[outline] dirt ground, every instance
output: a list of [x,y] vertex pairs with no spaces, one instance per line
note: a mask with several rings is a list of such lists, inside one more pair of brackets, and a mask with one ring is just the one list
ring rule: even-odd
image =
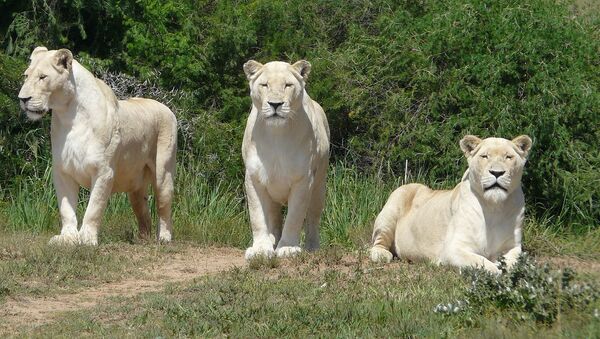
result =
[[[11,297],[0,307],[0,335],[14,334],[27,328],[31,329],[51,322],[61,313],[94,307],[111,297],[131,297],[141,293],[163,290],[167,284],[188,281],[204,276],[226,271],[236,267],[246,267],[243,250],[230,248],[198,248],[190,247],[181,252],[170,255],[158,263],[142,268],[147,271],[142,278],[130,278],[114,282],[102,284],[72,293],[40,297],[29,296]],[[310,263],[311,270],[322,270],[333,267],[343,273],[352,272],[361,261],[362,270],[367,271],[377,269],[383,269],[385,267],[369,267],[367,258],[345,253],[338,256],[323,256],[331,259],[323,261],[317,260]],[[572,257],[537,257],[538,262],[551,264],[555,268],[571,268],[581,273],[590,273],[596,276],[600,270],[600,261],[587,261]],[[273,274],[277,272],[286,271],[290,273],[298,273],[298,265],[303,266],[300,262],[285,260],[278,263],[277,269],[265,274]],[[396,260],[385,268],[391,269],[411,264],[401,260]]]
[[217,273],[245,265],[243,251],[238,249],[224,248],[190,248],[181,253],[174,254],[159,264],[150,266],[143,278],[127,279],[116,282],[99,285],[79,292],[45,297],[21,297],[9,298],[0,308],[0,334],[14,334],[17,330],[29,327],[36,327],[51,322],[56,315],[64,312],[93,307],[107,298],[118,296],[132,296],[142,293],[162,290],[167,284],[181,282],[203,276]]

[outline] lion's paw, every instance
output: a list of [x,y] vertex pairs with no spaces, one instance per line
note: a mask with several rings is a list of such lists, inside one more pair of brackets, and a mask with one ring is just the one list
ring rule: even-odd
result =
[[275,256],[275,251],[271,248],[258,246],[248,247],[245,253],[245,259],[249,261],[253,259],[253,258],[260,257],[271,258]]
[[80,240],[79,237],[79,233],[75,232],[71,232],[73,233],[67,233],[53,236],[49,241],[50,246],[51,245],[68,245],[70,246],[79,244]]
[[97,246],[98,244],[98,240],[97,233],[89,231],[89,230],[82,228],[79,232],[79,236],[80,244],[90,246]]
[[283,258],[288,257],[292,257],[297,255],[301,253],[302,251],[301,247],[297,246],[283,246],[276,249],[276,255]]
[[161,231],[159,235],[159,242],[163,243],[167,243],[171,242],[172,238],[172,235],[170,231]]
[[370,250],[370,258],[372,262],[381,263],[387,263],[391,262],[393,258],[393,254],[389,251],[383,248],[376,246],[377,247],[372,247]]
[[498,268],[497,264],[491,263],[492,264],[484,265],[484,268],[489,272],[495,275],[501,275],[502,272],[503,271]]

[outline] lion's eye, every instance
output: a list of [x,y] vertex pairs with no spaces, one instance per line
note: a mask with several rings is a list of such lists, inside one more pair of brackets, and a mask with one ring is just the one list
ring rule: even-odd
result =
[[263,83],[261,84],[260,85],[260,86],[265,88],[269,86],[268,85],[267,83]]
[[484,159],[488,159],[488,155],[484,154],[480,155],[480,157]]
[[512,155],[508,155],[507,154],[506,159],[510,160],[514,158],[513,157]]
[[45,79],[47,76],[48,75],[40,75],[39,78],[41,80]]
[[294,86],[292,85],[294,84],[286,83],[285,86],[287,88]]

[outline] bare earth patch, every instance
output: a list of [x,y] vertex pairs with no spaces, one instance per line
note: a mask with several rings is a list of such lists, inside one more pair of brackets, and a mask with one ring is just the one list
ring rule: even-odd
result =
[[552,257],[546,256],[548,257],[540,257],[536,258],[539,262],[544,263],[548,263],[554,267],[562,269],[569,268],[574,270],[580,273],[587,273],[596,275],[600,275],[600,261],[589,260],[585,260],[570,256],[558,256]]
[[16,297],[8,300],[0,309],[0,333],[10,334],[28,328],[36,327],[50,322],[60,313],[93,307],[108,298],[118,296],[132,296],[142,293],[160,290],[167,284],[180,282],[228,270],[234,267],[240,267],[245,265],[243,251],[230,248],[189,248],[184,251],[170,255],[158,264],[143,269],[148,270],[143,278],[127,279],[112,283],[103,284],[80,292],[46,297]]

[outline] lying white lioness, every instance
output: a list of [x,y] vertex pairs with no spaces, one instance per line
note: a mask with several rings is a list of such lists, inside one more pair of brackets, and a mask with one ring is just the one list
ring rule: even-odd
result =
[[521,186],[522,173],[532,142],[528,136],[520,136],[511,141],[500,138],[488,138],[483,141],[473,135],[467,135],[460,142],[460,146],[467,158],[469,166],[461,181],[452,191],[434,191],[423,185],[417,184],[404,185],[393,192],[375,221],[373,240],[370,256],[373,261],[391,261],[394,252],[397,256],[414,260],[427,259],[437,263],[448,264],[460,267],[469,266],[483,267],[494,274],[500,272],[495,262],[503,255],[509,268],[513,265],[521,252],[521,225],[524,215],[524,196]]
[[[329,155],[329,129],[324,111],[319,104],[311,99],[305,90],[305,83],[311,67],[307,61],[299,61],[293,65],[283,62],[270,62],[264,65],[252,60],[244,64],[244,70],[249,81],[252,101],[252,108],[246,127],[242,147],[242,153],[246,169],[245,178],[245,185],[254,244],[246,251],[246,259],[259,255],[271,256],[275,254],[279,256],[289,256],[300,252],[300,233],[306,217],[306,236],[305,247],[311,250],[319,248],[319,223],[324,204],[326,179]],[[288,213],[282,226],[282,204],[288,204]]]
[[[151,222],[147,200],[147,191],[149,182],[154,186],[160,226],[158,236],[161,241],[170,241],[172,236],[171,206],[173,197],[177,127],[176,117],[166,106],[153,100],[138,98],[118,100],[111,89],[73,59],[72,53],[66,49],[48,51],[45,47],[36,47],[31,55],[30,64],[25,73],[26,78],[19,94],[21,107],[31,120],[39,120],[47,111],[52,110],[51,128],[52,168],[62,226],[61,234],[53,237],[51,243],[81,244],[96,245],[98,241],[98,231],[109,196],[114,192],[127,192],[138,222],[141,236],[149,235]],[[89,201],[79,232],[76,210],[80,185],[90,189]]]

